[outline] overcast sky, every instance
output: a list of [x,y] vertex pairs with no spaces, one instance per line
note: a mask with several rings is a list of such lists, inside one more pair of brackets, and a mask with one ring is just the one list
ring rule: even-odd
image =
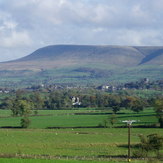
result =
[[101,45],[152,45],[163,46],[163,0],[0,0],[0,61],[15,59],[29,54],[41,47],[57,44],[78,44]]

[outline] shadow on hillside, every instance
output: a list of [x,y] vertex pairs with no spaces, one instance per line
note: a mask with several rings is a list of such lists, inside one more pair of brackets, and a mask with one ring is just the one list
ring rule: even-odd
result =
[[96,157],[101,158],[125,158],[123,159],[127,158],[127,155],[99,155]]
[[1,126],[0,129],[19,129],[23,127],[17,126]]
[[[92,112],[88,113],[84,112],[82,113],[74,113],[74,115],[112,115],[114,113],[104,113],[106,112],[102,113],[103,112],[95,113],[90,113]],[[117,113],[117,115],[120,115],[125,114],[127,113]]]
[[[99,126],[75,126],[65,127],[56,126],[52,127],[48,127],[45,129],[73,129],[88,128],[109,128],[111,127]],[[154,124],[151,125],[140,125],[132,126],[132,128],[160,128]],[[23,127],[19,126],[1,126],[0,129],[20,129]],[[123,125],[121,126],[115,126],[111,128],[128,128],[128,126],[127,125]]]
[[137,115],[125,116],[118,116],[118,118],[124,118],[137,117],[145,117],[156,116],[156,114],[152,114],[148,115]]
[[[149,125],[134,125],[136,126],[132,125],[132,128],[159,128],[156,124],[153,124]],[[123,126],[125,125],[121,126],[116,126],[113,128],[128,128],[128,126],[127,125]]]
[[[130,147],[133,148],[140,148],[140,144],[131,144]],[[126,144],[120,144],[122,145],[117,145],[117,147],[126,148],[128,148],[128,145]]]
[[104,126],[82,126],[68,127],[59,127],[56,126],[52,127],[48,127],[45,129],[72,129],[85,128],[104,128]]
[[[45,129],[73,129],[88,128],[109,128],[111,127],[106,127],[102,125],[98,125],[100,126],[76,126],[64,127],[58,126],[48,127]],[[151,124],[147,125],[137,125],[131,127],[133,128],[160,128],[155,124]],[[113,126],[110,128],[128,128],[128,126],[126,125],[123,125],[119,126]]]

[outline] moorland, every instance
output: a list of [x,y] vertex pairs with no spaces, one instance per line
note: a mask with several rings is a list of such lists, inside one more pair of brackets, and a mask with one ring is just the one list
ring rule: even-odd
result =
[[97,46],[85,45],[50,45],[52,46],[43,47],[24,57],[16,60],[4,62],[0,63],[0,76],[1,74],[0,84],[5,87],[21,87],[30,86],[33,84],[43,83],[46,84],[55,84],[53,83],[62,84],[91,85],[103,84],[108,82],[117,83],[122,83],[131,81],[135,81],[145,77],[153,80],[162,79],[163,77],[163,47],[155,46],[142,46],[138,47],[134,46],[121,46],[101,45]]

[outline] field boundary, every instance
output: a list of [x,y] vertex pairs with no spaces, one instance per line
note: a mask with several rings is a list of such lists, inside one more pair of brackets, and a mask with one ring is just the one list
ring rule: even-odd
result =
[[[38,159],[55,160],[70,160],[87,161],[126,161],[127,163],[127,155],[111,156],[107,155],[109,156],[104,155],[94,156],[65,156],[67,155],[59,156],[43,155],[37,155],[21,154],[0,154],[0,158],[11,158],[28,159]],[[163,158],[157,159],[155,157],[141,158],[137,158],[131,157],[132,160],[149,161],[153,160],[154,162],[154,160],[163,161]]]

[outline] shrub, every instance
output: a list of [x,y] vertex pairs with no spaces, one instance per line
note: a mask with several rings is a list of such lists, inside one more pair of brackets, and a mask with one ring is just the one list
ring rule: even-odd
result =
[[138,136],[140,137],[140,141],[141,141],[139,145],[139,150],[134,152],[134,156],[137,157],[147,157],[150,152],[154,152],[157,156],[158,157],[160,157],[160,153],[159,152],[163,147],[163,136],[161,136],[157,134],[149,134],[151,135],[147,135],[147,137],[146,137],[142,135]]
[[21,127],[24,128],[28,128],[30,124],[31,121],[30,120],[28,117],[25,117],[21,119]]

